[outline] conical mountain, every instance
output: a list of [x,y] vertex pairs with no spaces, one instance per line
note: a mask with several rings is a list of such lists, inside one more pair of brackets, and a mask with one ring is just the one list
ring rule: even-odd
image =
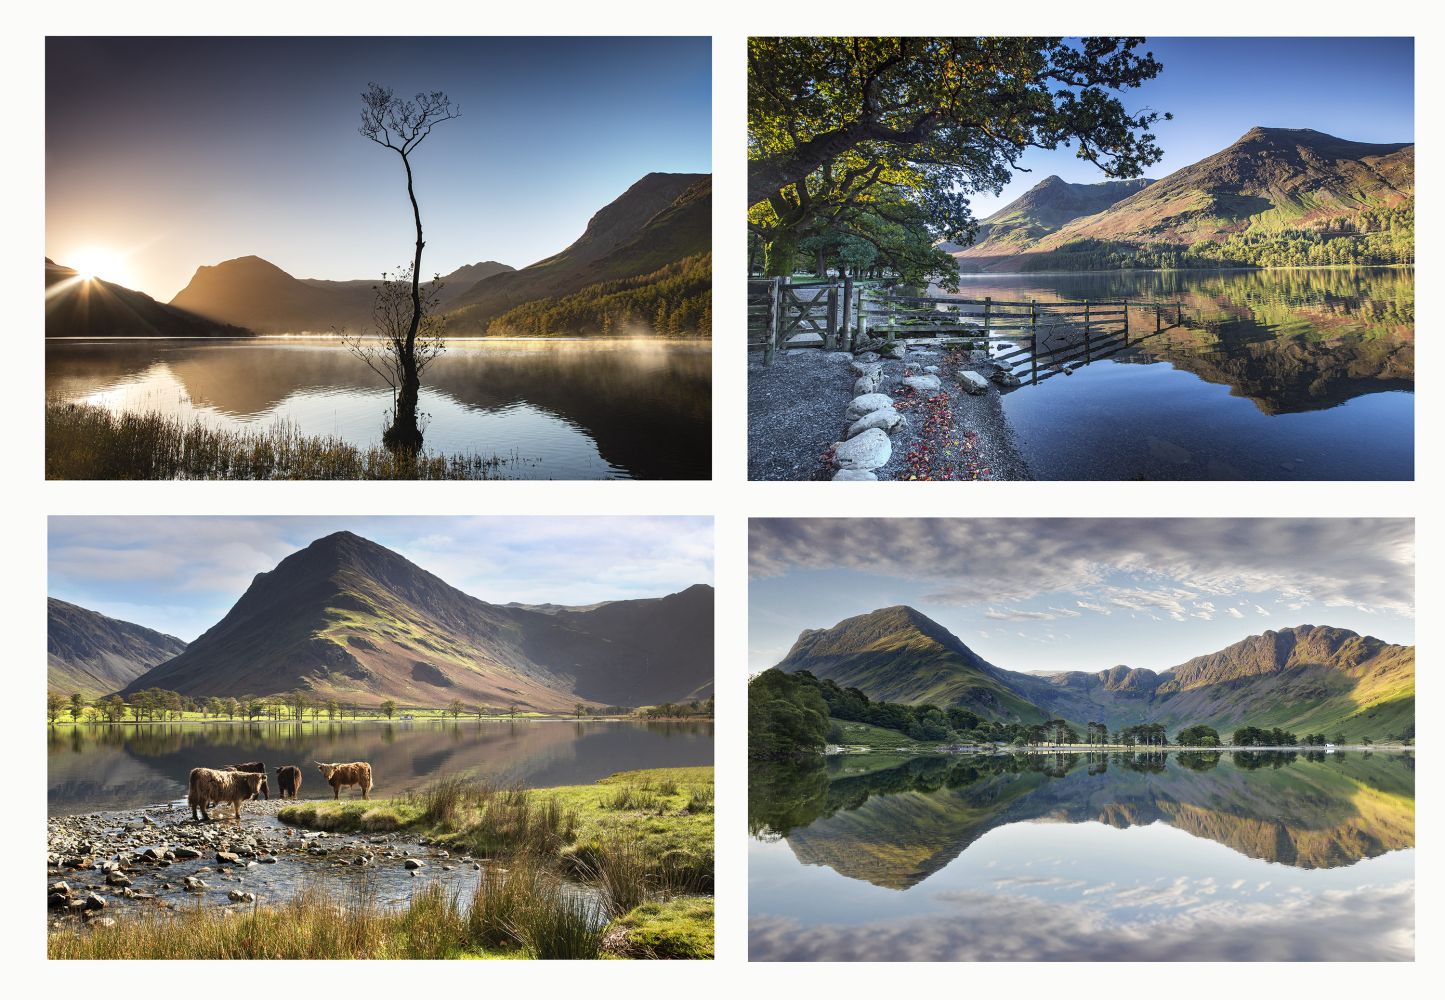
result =
[[956,256],[964,267],[980,267],[1014,255],[1075,219],[1099,213],[1155,182],[1147,178],[1107,181],[1087,184],[1066,182],[1054,174],[1039,182],[1018,198],[983,220],[973,242],[966,247],[949,244],[943,248]]
[[[575,688],[579,676],[590,689],[605,690],[605,681],[638,647],[620,646],[552,615],[489,604],[464,593],[388,549],[347,531],[323,537],[281,561],[273,570],[258,575],[227,615],[176,657],[128,688],[158,687],[196,696],[283,693],[300,687],[315,696],[371,705],[390,698],[409,705],[443,705],[456,698],[467,704],[569,710],[578,700],[595,701]],[[654,660],[627,688],[646,703],[682,697],[696,679],[672,677],[673,660]],[[711,639],[706,642],[707,667],[711,669]],[[661,627],[655,619],[643,623],[652,632]]]
[[844,687],[857,687],[874,700],[965,707],[995,721],[1041,722],[1043,713],[1016,694],[1000,677],[1004,673],[982,659],[945,628],[909,606],[893,606],[843,620],[830,629],[804,630],[777,668],[792,672],[805,670],[821,679],[829,679]]

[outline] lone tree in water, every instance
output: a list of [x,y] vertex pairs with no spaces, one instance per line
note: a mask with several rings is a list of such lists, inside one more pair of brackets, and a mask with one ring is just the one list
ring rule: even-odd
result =
[[[355,342],[352,349],[385,377],[392,372],[395,397],[393,421],[384,436],[385,445],[396,451],[419,451],[422,443],[422,432],[417,418],[421,371],[441,350],[442,345],[438,330],[423,333],[427,307],[434,302],[435,283],[426,298],[419,283],[424,242],[422,222],[415,192],[410,156],[438,124],[460,116],[460,111],[443,92],[419,93],[410,101],[396,97],[392,90],[371,82],[363,96],[360,131],[364,137],[398,154],[405,169],[408,196],[415,223],[415,249],[411,266],[390,277],[386,276],[378,291],[378,322],[394,319],[399,325],[383,327],[384,371]],[[409,314],[402,328],[397,289],[409,280]]]

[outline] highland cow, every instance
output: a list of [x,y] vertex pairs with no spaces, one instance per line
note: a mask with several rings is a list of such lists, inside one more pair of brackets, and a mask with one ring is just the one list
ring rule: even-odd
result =
[[247,763],[227,765],[222,770],[255,773],[260,773],[263,777],[260,787],[260,793],[264,799],[269,800],[269,792],[268,783],[265,778],[267,768],[263,762],[247,762]]
[[281,799],[289,798],[293,799],[297,798],[302,782],[303,775],[299,767],[292,765],[277,767],[278,795]]
[[334,764],[315,762],[325,781],[333,788],[334,799],[339,799],[339,788],[345,786],[360,785],[362,799],[369,799],[369,792],[373,786],[371,764],[364,762],[357,762],[342,764]]
[[190,772],[188,790],[188,803],[192,811],[193,820],[200,819],[210,823],[209,804],[229,802],[233,806],[235,821],[240,822],[240,803],[255,798],[265,781],[265,775],[252,772],[221,770],[199,767]]

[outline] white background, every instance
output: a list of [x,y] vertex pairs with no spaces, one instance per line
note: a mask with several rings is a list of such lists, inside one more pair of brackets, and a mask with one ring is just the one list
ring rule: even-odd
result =
[[[348,2],[76,3],[26,4],[6,12],[0,73],[4,74],[3,242],[7,345],[3,427],[10,432],[0,470],[7,691],[3,843],[3,956],[11,990],[129,997],[212,991],[293,994],[319,989],[529,991],[530,996],[644,997],[654,992],[692,997],[839,995],[1167,997],[1285,995],[1293,997],[1420,996],[1441,971],[1438,774],[1431,731],[1438,718],[1435,654],[1440,630],[1440,447],[1430,431],[1440,426],[1437,288],[1441,67],[1440,20],[1415,4],[1216,2],[1187,4],[972,3],[737,2],[707,6],[686,2],[482,4]],[[44,800],[45,517],[49,514],[309,514],[334,512],[365,514],[714,514],[717,540],[717,961],[713,967],[670,963],[297,963],[288,969],[180,967],[78,969],[46,964],[38,858],[44,848]],[[745,40],[748,34],[1384,34],[1417,36],[1418,244],[1418,483],[1076,483],[890,484],[746,483],[744,310]],[[967,516],[1417,516],[1422,757],[1418,774],[1417,963],[1361,965],[1136,965],[1093,968],[1070,964],[750,965],[746,962],[745,684],[746,670],[746,517],[846,515]],[[44,34],[558,34],[689,34],[714,36],[714,463],[714,483],[44,483],[42,438]]]

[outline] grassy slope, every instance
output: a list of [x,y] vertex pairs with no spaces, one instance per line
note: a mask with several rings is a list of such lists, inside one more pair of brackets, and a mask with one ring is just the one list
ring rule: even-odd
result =
[[[554,800],[578,816],[574,838],[564,851],[564,859],[576,865],[587,865],[607,838],[619,836],[637,840],[648,858],[706,870],[710,881],[713,856],[713,817],[711,809],[713,770],[712,766],[619,772],[594,784],[534,790],[531,794],[539,800]],[[279,815],[283,822],[315,829],[354,832],[403,830],[432,837],[486,855],[497,853],[502,845],[485,841],[478,825],[429,826],[424,823],[422,806],[413,798],[301,802],[284,808]],[[615,807],[624,790],[636,793],[628,808]],[[695,810],[688,808],[695,793],[705,798],[706,808]]]

